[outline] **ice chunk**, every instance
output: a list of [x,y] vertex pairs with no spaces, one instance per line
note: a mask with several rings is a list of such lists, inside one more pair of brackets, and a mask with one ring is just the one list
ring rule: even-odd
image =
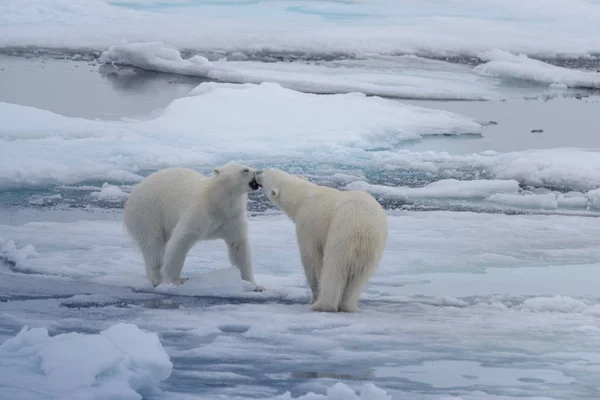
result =
[[126,201],[128,197],[128,194],[124,192],[117,186],[108,184],[106,181],[102,186],[100,192],[94,192],[90,193],[90,197],[94,198],[100,202],[113,203],[121,203]]
[[31,205],[35,205],[44,206],[56,204],[62,200],[62,195],[58,194],[54,194],[56,195],[48,195],[44,196],[40,195],[35,195],[30,198],[28,202]]
[[365,190],[378,195],[394,196],[406,198],[449,198],[470,199],[485,198],[493,194],[503,193],[504,194],[516,194],[519,189],[519,185],[517,181],[513,180],[467,180],[461,181],[454,179],[446,179],[437,181],[423,187],[418,188],[404,187],[393,187],[369,184],[363,181],[356,181],[346,185],[345,189]]
[[537,297],[528,299],[523,303],[522,308],[530,311],[547,312],[555,312],[564,313],[583,312],[588,306],[583,301],[564,296],[554,296],[552,297]]
[[493,151],[464,155],[457,155],[439,151],[415,152],[407,150],[400,150],[396,152],[382,152],[373,156],[381,164],[387,166],[397,166],[419,169],[424,162],[437,169],[476,171],[484,171],[499,180],[515,180],[522,184],[536,186],[547,186],[571,190],[588,191],[600,187],[600,159],[599,152],[594,149],[556,148],[554,149],[541,149],[518,151],[503,153]]
[[557,196],[551,192],[546,194],[493,194],[486,199],[490,201],[507,205],[513,206],[551,210],[558,208]]
[[594,208],[600,208],[600,188],[593,190],[587,192],[586,196],[589,200],[590,206]]
[[490,60],[486,63],[475,67],[474,71],[485,76],[495,76],[504,78],[525,80],[545,85],[560,84],[570,87],[591,88],[597,89],[600,88],[600,73],[565,68],[545,63],[541,61],[532,59],[523,54],[517,56],[505,51],[495,49],[481,55],[482,59]]
[[12,240],[5,241],[0,235],[0,257],[12,263],[18,264],[24,262],[28,257],[37,255],[37,253],[34,246],[30,244],[25,245],[18,249],[16,243]]
[[580,192],[573,191],[557,195],[557,203],[559,207],[572,208],[586,208],[588,205],[588,200],[584,194]]
[[[360,394],[358,394],[351,388],[343,383],[339,382],[326,389],[328,394],[324,395],[316,394],[312,392],[297,398],[296,400],[392,400],[392,396],[388,395],[386,391],[370,383],[364,384],[360,390]],[[288,391],[285,394],[272,398],[272,400],[295,400]]]
[[24,398],[32,392],[44,393],[52,398],[70,399],[75,400],[105,398],[124,400],[139,400],[144,393],[158,393],[158,384],[170,376],[173,366],[155,333],[144,332],[134,325],[119,323],[98,334],[66,333],[50,337],[46,328],[36,328],[30,329],[26,326],[14,337],[7,340],[0,346],[0,386],[11,390],[17,398]]

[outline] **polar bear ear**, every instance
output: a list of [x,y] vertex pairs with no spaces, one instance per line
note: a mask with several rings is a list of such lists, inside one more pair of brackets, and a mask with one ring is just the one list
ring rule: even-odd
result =
[[216,177],[217,176],[221,173],[221,169],[219,168],[215,168],[213,169],[213,173]]
[[279,189],[277,188],[272,188],[270,192],[271,197],[276,198],[278,198],[280,193]]

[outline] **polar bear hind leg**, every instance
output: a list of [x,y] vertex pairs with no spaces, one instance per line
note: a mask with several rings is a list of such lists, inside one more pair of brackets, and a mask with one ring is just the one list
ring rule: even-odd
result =
[[346,289],[349,274],[351,266],[347,257],[342,257],[336,252],[326,248],[324,252],[323,266],[318,281],[318,294],[317,299],[312,306],[312,311],[335,312],[339,311],[343,296]]
[[165,248],[164,239],[156,237],[157,238],[147,238],[144,244],[140,244],[140,249],[142,253],[145,264],[147,277],[151,280],[152,284],[156,286],[161,283],[161,276],[160,271]]
[[162,282],[167,283],[180,284],[182,283],[181,274],[187,254],[198,241],[198,236],[188,230],[184,223],[180,221],[173,232],[166,245],[160,272],[162,276]]

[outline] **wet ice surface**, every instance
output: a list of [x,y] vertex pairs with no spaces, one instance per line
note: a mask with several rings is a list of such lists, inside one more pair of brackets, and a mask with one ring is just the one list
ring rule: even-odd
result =
[[95,333],[123,320],[158,334],[174,365],[174,371],[160,387],[172,398],[185,398],[184,393],[206,399],[219,394],[263,399],[290,389],[294,397],[309,391],[324,393],[325,389],[340,380],[357,389],[369,381],[384,389],[395,398],[439,398],[452,395],[468,398],[511,398],[534,397],[592,399],[598,396],[595,376],[600,366],[598,343],[600,303],[596,290],[599,282],[597,237],[600,233],[596,219],[554,216],[516,216],[446,212],[390,212],[390,241],[380,268],[363,296],[359,314],[317,314],[309,311],[309,296],[296,250],[293,225],[281,215],[250,218],[250,232],[258,282],[268,287],[266,293],[249,292],[226,261],[224,245],[216,242],[200,244],[191,252],[183,275],[192,278],[179,288],[152,289],[144,275],[140,258],[124,235],[120,221],[107,221],[97,212],[95,221],[33,222],[16,225],[0,225],[2,263],[0,285],[6,299],[0,305],[4,339],[17,333],[23,325],[48,328],[51,334],[74,331]]
[[[600,140],[597,130],[599,5],[591,1],[546,1],[544,9],[522,2],[406,2],[401,9],[394,2],[260,1],[33,1],[0,4],[0,374],[0,398],[221,399],[385,400],[592,399],[600,398],[600,301],[599,288]],[[328,186],[369,190],[387,210],[391,232],[383,261],[361,298],[359,314],[313,314],[291,222],[274,209],[261,191],[249,195],[250,235],[257,282],[268,289],[262,293],[252,292],[228,261],[223,243],[204,242],[193,249],[184,267],[185,285],[151,287],[145,276],[141,258],[122,228],[122,207],[136,182],[158,168],[183,165],[209,173],[215,165],[233,159],[259,167],[276,166]]]

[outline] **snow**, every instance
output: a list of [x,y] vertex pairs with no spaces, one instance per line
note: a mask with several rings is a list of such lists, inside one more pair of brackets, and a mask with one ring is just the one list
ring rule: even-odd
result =
[[121,323],[113,326],[97,334],[69,333],[50,336],[45,328],[29,328],[25,326],[16,336],[5,341],[0,346],[0,392],[4,392],[3,398],[26,399],[60,398],[65,399],[89,399],[108,398],[124,400],[137,400],[142,398],[142,393],[158,392],[158,384],[168,378],[172,371],[172,364],[155,333],[144,332],[134,325]]
[[[65,117],[29,107],[0,102],[0,119],[4,120],[0,132],[0,142],[5,154],[0,161],[0,188],[31,187],[53,184],[69,185],[94,180],[136,182],[140,180],[139,171],[175,166],[209,167],[235,159],[244,158],[249,161],[259,157],[265,162],[284,159],[345,160],[352,154],[361,155],[371,149],[391,147],[408,140],[418,140],[427,136],[444,134],[455,135],[480,133],[480,124],[456,114],[406,105],[396,101],[356,94],[321,96],[293,91],[272,83],[242,85],[202,83],[188,96],[175,100],[159,115],[151,119],[134,121],[104,122]],[[230,110],[236,110],[233,118]]]
[[499,77],[505,79],[516,79],[530,81],[547,85],[564,85],[568,87],[572,87],[600,89],[600,73],[596,72],[571,69],[555,66],[536,60],[530,58],[523,54],[517,56],[501,50],[494,50],[482,54],[481,58],[489,61],[474,68],[475,72],[485,76],[490,76]]
[[434,198],[455,198],[470,199],[485,198],[489,196],[503,194],[514,194],[518,192],[519,188],[519,183],[514,180],[475,180],[461,181],[454,179],[446,179],[437,181],[420,188],[402,187],[391,187],[379,185],[371,185],[365,182],[356,181],[346,185],[346,189],[365,190],[375,194],[379,194],[398,197],[411,198],[421,198],[425,197]]
[[7,47],[35,46],[100,51],[120,42],[160,41],[178,48],[200,51],[257,53],[262,52],[335,54],[346,53],[362,55],[412,53],[447,55],[465,54],[472,55],[497,48],[514,53],[579,56],[598,53],[600,46],[597,40],[600,24],[600,4],[592,1],[578,0],[548,0],[541,7],[536,3],[513,0],[494,0],[483,3],[475,0],[434,1],[426,2],[411,0],[398,4],[395,0],[361,1],[284,1],[220,2],[188,1],[148,2],[69,0],[5,0],[0,6],[0,46]]

